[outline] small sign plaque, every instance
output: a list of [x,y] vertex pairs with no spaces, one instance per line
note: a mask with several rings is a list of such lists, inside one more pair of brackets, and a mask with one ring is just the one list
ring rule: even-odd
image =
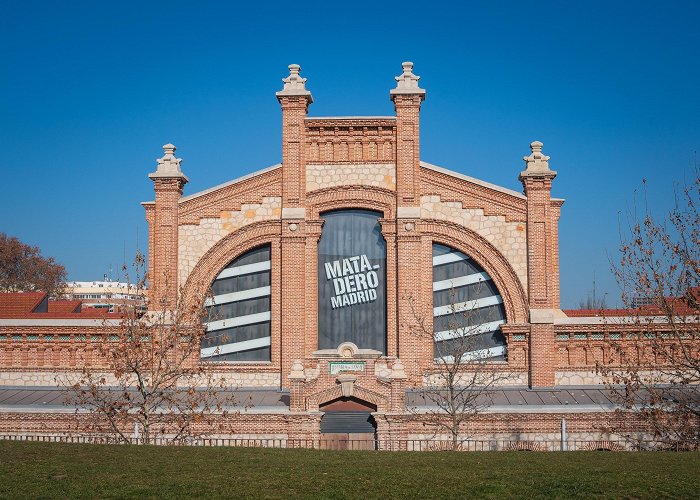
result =
[[342,361],[330,361],[329,364],[329,374],[334,375],[346,372],[364,372],[366,362],[362,361],[360,362],[354,361],[350,362]]

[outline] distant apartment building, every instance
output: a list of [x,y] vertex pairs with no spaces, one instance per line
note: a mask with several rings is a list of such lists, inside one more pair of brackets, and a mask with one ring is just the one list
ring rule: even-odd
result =
[[117,281],[106,280],[104,281],[78,281],[68,282],[64,296],[65,300],[74,300],[81,301],[83,307],[89,308],[104,309],[110,312],[116,312],[126,306],[137,306],[145,309],[146,303],[146,295],[145,290],[138,289],[135,285]]

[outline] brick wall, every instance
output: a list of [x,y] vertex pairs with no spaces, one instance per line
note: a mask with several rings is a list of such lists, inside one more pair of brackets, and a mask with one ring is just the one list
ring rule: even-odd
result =
[[[424,384],[434,368],[432,339],[414,335],[416,316],[424,318],[429,329],[432,323],[432,243],[439,242],[468,254],[488,272],[502,295],[508,323],[502,329],[508,344],[508,360],[496,368],[511,373],[516,384],[545,387],[590,381],[594,362],[607,354],[599,339],[562,338],[565,330],[554,323],[559,311],[558,226],[562,201],[550,197],[554,172],[550,171],[540,143],[532,143],[533,154],[525,158],[527,168],[521,174],[525,195],[420,162],[420,111],[425,92],[408,84],[391,95],[395,108],[395,117],[309,118],[307,114],[312,98],[295,68],[285,83],[285,90],[277,94],[282,114],[282,163],[246,177],[182,198],[185,175],[172,169],[180,160],[168,156],[173,177],[154,175],[155,202],[144,203],[149,227],[149,270],[153,301],[163,297],[172,305],[180,285],[187,301],[199,300],[222,268],[242,253],[263,244],[272,245],[271,363],[223,363],[216,368],[247,385],[262,386],[278,384],[291,390],[291,409],[307,413],[290,416],[235,417],[236,432],[315,436],[318,432],[318,405],[339,396],[337,378],[328,373],[329,358],[318,357],[317,348],[317,246],[323,228],[322,212],[346,208],[363,208],[381,212],[381,230],[387,245],[387,356],[366,359],[366,371],[357,374],[354,391],[386,412],[404,413],[404,389]],[[91,337],[109,334],[98,326],[68,331],[56,325],[41,331],[1,326],[0,335],[0,381],[20,380],[24,373],[42,372],[26,382],[39,383],[52,370],[77,370],[81,363],[100,363],[92,356]],[[495,432],[553,432],[560,416],[518,415],[486,417],[479,433],[488,427]],[[414,421],[405,417],[378,418],[382,434],[394,436],[421,433]],[[48,429],[65,424],[67,416],[30,417]],[[578,415],[576,421],[589,430],[597,416]],[[403,82],[418,81],[405,65]],[[303,373],[289,378],[299,364]]]

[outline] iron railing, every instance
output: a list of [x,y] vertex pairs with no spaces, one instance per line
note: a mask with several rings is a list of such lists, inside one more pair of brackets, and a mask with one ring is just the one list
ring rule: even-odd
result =
[[39,434],[0,434],[0,440],[92,444],[146,444],[160,446],[250,447],[259,448],[302,448],[322,450],[366,450],[389,451],[572,451],[643,451],[647,450],[680,451],[698,451],[698,446],[679,443],[670,444],[651,441],[635,442],[620,440],[567,440],[563,445],[561,441],[517,440],[462,440],[455,444],[452,440],[430,439],[326,439],[322,438],[306,439],[280,438],[241,438],[203,437],[175,440],[166,436],[152,437],[147,444],[140,438],[131,438],[125,440],[113,435]]

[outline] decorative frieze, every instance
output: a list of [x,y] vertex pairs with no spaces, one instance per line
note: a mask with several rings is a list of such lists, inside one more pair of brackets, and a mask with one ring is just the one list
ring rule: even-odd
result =
[[369,163],[382,163],[395,162],[395,134],[396,120],[392,117],[350,117],[346,118],[305,118],[305,136],[306,164]]

